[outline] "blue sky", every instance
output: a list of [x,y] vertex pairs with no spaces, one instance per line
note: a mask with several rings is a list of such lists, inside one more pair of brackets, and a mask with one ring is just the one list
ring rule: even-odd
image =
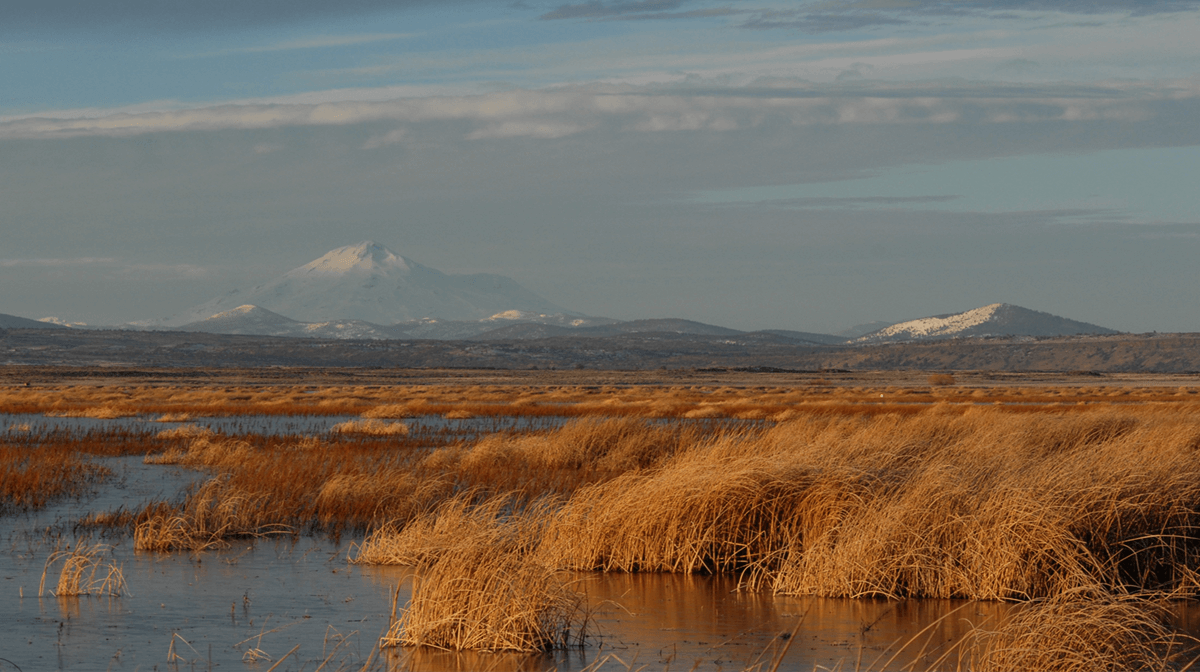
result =
[[255,285],[338,246],[369,238],[444,272],[500,272],[572,311],[626,318],[677,316],[736,327],[835,331],[863,321],[906,319],[1004,301],[1128,331],[1199,331],[1200,189],[1200,3],[878,0],[793,2],[646,0],[567,2],[205,2],[4,2],[0,40],[0,313],[107,323],[162,317],[237,287]]

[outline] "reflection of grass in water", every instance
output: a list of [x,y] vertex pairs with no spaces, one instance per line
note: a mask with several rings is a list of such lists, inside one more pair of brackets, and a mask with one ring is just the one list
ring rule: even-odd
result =
[[110,550],[109,546],[101,544],[87,545],[80,543],[73,549],[62,550],[52,553],[46,560],[39,585],[38,596],[44,595],[47,576],[55,564],[62,562],[56,587],[51,594],[57,597],[68,597],[92,595],[106,595],[118,597],[127,591],[124,576],[120,567],[111,561],[105,563],[103,558]]

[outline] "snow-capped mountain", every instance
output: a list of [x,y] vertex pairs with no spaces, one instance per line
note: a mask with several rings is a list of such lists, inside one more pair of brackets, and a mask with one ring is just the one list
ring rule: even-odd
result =
[[1108,334],[1119,333],[1114,330],[1004,303],[996,303],[960,313],[941,315],[903,322],[889,326],[851,341],[857,344],[868,344],[966,337],[995,336],[1056,336],[1080,334]]
[[205,320],[217,314],[249,305],[256,306],[301,322],[320,323],[341,320],[360,320],[379,325],[390,325],[427,318],[476,321],[507,311],[524,311],[534,314],[559,314],[567,311],[538,296],[507,277],[493,274],[450,275],[415,262],[371,241],[336,249],[313,261],[249,290],[236,290],[164,320],[162,326],[180,326]]

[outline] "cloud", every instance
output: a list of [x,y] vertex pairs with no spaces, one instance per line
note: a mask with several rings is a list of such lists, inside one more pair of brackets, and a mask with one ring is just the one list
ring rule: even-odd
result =
[[965,17],[984,17],[994,20],[1021,20],[1048,13],[1088,15],[1116,14],[1130,16],[1144,16],[1200,10],[1200,0],[1069,0],[1065,2],[1053,0],[910,0],[903,2],[892,2],[888,0],[859,0],[855,2],[816,2],[799,9],[745,9],[740,12],[753,15],[737,25],[742,28],[758,30],[789,29],[809,33],[846,32],[881,26],[891,26],[938,21],[948,16]]
[[75,258],[52,258],[0,259],[0,267],[5,268],[34,267],[62,267],[107,264],[111,264],[116,262],[115,258],[101,257],[79,257]]
[[809,13],[794,11],[765,11],[740,24],[742,28],[762,30],[787,28],[800,30],[810,33],[837,32],[857,30],[870,27],[885,25],[905,25],[909,20],[878,12]]
[[[104,2],[85,0],[7,0],[4,4],[4,20],[0,32],[38,30],[59,31],[64,29],[138,31],[148,30],[190,32],[284,25],[317,20],[325,20],[419,7],[444,6],[446,0],[342,0],[333,3],[316,0],[214,0],[177,2],[158,0],[111,0]],[[450,0],[459,4],[468,4],[471,0]]]
[[219,50],[190,56],[194,58],[221,56],[244,53],[264,53],[281,51],[340,47],[411,38],[413,33],[381,33],[379,34],[342,35],[332,35],[279,42],[271,44]]
[[[937,124],[965,122],[978,124],[1089,121],[1138,121],[1153,117],[1161,106],[1193,105],[1200,100],[1200,82],[1192,81],[1145,84],[1117,83],[1087,86],[926,83],[915,85],[859,84],[851,86],[774,81],[770,86],[667,86],[595,85],[535,90],[521,89],[473,96],[435,96],[384,101],[346,101],[310,104],[264,103],[67,118],[23,117],[0,122],[0,139],[45,139],[90,136],[125,137],[164,132],[264,129],[303,126],[341,126],[377,122],[403,123],[411,134],[419,124],[451,121],[469,124],[462,136],[472,139],[526,137],[559,138],[604,124],[629,131],[731,131],[780,122],[793,125],[848,124]],[[365,146],[377,147],[402,139],[402,134],[368,139]]]
[[396,144],[402,141],[407,133],[406,129],[401,128],[390,131],[384,134],[371,136],[361,147],[365,150],[370,150]]
[[797,209],[851,209],[937,204],[950,202],[960,198],[955,195],[923,195],[898,197],[890,196],[845,197],[806,197],[783,199],[755,200],[741,200],[717,203],[717,205],[737,207],[759,207]]
[[183,263],[179,264],[159,263],[136,263],[123,266],[121,270],[126,274],[134,276],[166,276],[178,278],[196,279],[210,277],[210,269],[198,265]]
[[656,13],[677,9],[683,4],[683,0],[620,0],[613,2],[605,2],[601,0],[591,0],[583,3],[562,5],[552,11],[542,14],[539,18],[543,20],[582,19],[603,19],[633,15]]
[[70,258],[14,258],[0,259],[0,268],[54,268],[73,269],[93,268],[99,266],[115,268],[125,274],[167,276],[186,278],[197,278],[208,277],[210,273],[208,268],[194,264],[144,263],[124,263],[119,259],[111,257],[74,257]]

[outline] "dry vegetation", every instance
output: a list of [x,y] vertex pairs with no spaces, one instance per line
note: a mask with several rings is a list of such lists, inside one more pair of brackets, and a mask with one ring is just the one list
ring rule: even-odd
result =
[[[586,635],[587,615],[580,597],[560,577],[579,570],[729,573],[741,578],[743,589],[793,595],[966,598],[1023,603],[1004,623],[982,624],[966,658],[973,669],[1124,669],[1165,666],[1179,650],[1163,617],[1168,600],[1200,597],[1200,404],[1194,388],[982,387],[929,377],[924,386],[860,387],[819,384],[792,388],[439,386],[392,388],[115,388],[0,391],[0,409],[64,413],[103,408],[194,418],[224,413],[345,414],[362,417],[323,437],[226,436],[189,425],[139,436],[129,444],[152,462],[207,470],[212,477],[178,502],[157,502],[113,524],[133,525],[138,549],[199,550],[262,534],[361,531],[369,534],[353,551],[353,562],[417,565],[421,579],[411,603],[385,637],[385,644],[530,651],[579,642]],[[79,439],[44,440],[11,431],[0,445],[4,487],[34,479],[89,483],[80,476],[56,477],[53,462],[88,453]],[[465,442],[390,419],[433,416],[541,415],[574,418],[553,430],[489,433]],[[20,485],[14,493],[51,492],[51,485]]]
[[71,417],[111,418],[138,415],[162,421],[183,421],[203,417],[253,415],[355,415],[370,419],[397,419],[429,415],[463,418],[513,416],[776,419],[779,414],[815,414],[920,412],[920,405],[938,401],[957,403],[999,403],[1038,411],[1042,405],[1079,405],[1122,403],[1194,403],[1200,400],[1196,386],[1128,385],[1083,384],[1061,385],[989,381],[987,375],[977,376],[968,385],[963,375],[935,374],[907,382],[850,378],[840,381],[827,375],[797,377],[786,385],[767,386],[725,385],[713,380],[693,383],[643,385],[531,384],[480,385],[459,383],[406,385],[331,385],[327,386],[253,385],[210,386],[188,383],[173,385],[112,385],[21,387],[0,388],[0,413],[35,413]]
[[56,551],[49,556],[45,563],[38,590],[38,596],[44,596],[47,576],[55,565],[61,562],[56,588],[49,593],[57,597],[71,597],[91,595],[103,595],[118,597],[127,591],[122,569],[112,561],[105,562],[104,557],[111,550],[107,546],[100,544],[87,544],[81,543],[74,548]]

